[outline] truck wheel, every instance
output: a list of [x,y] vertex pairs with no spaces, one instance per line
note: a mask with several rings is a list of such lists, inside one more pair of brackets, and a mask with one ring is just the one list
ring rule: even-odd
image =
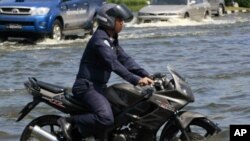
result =
[[50,33],[50,38],[56,40],[61,40],[63,37],[62,30],[62,26],[59,20],[55,20],[53,25],[51,35]]
[[204,19],[206,19],[210,16],[208,11],[206,11],[204,15]]
[[215,16],[222,16],[224,13],[224,7],[221,5],[219,5],[219,7],[217,11],[217,15]]
[[184,18],[185,19],[190,19],[190,17],[189,13],[185,13]]

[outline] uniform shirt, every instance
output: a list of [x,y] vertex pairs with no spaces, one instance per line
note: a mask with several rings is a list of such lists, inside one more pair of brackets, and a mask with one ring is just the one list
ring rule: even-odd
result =
[[100,27],[99,27],[94,34],[88,43],[86,48],[83,54],[80,64],[79,71],[77,75],[77,79],[86,79],[92,82],[96,85],[105,85],[108,81],[110,77],[112,71],[134,85],[137,85],[140,78],[141,77],[149,76],[149,73],[147,72],[142,68],[126,53],[124,51],[119,45],[117,36],[115,39],[110,38],[105,30]]

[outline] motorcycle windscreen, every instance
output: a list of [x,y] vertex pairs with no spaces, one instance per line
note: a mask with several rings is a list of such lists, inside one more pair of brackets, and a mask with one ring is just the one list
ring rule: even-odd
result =
[[171,74],[173,78],[175,83],[175,87],[176,91],[177,91],[182,95],[190,102],[194,102],[194,98],[193,93],[190,87],[184,78],[178,73],[172,68],[174,67],[168,66],[168,69]]

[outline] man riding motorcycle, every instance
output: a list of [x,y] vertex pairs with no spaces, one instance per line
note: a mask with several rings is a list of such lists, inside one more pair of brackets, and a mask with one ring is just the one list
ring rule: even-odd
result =
[[124,5],[110,4],[104,4],[98,12],[96,18],[99,26],[89,41],[81,59],[79,70],[74,84],[72,90],[74,97],[85,105],[90,111],[86,114],[76,115],[69,117],[64,117],[59,119],[58,122],[68,140],[71,140],[70,131],[72,127],[77,127],[82,136],[94,135],[101,140],[105,134],[104,130],[113,125],[114,119],[110,104],[106,98],[104,92],[104,90],[112,72],[114,72],[133,85],[147,85],[155,82],[149,78],[149,73],[138,65],[119,45],[118,34],[122,29],[124,25],[124,22],[128,22],[132,20],[133,16],[132,12]]

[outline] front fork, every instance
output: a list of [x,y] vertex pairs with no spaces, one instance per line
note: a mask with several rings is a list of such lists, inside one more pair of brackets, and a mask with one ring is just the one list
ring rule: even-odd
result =
[[191,141],[188,135],[186,130],[184,129],[187,127],[184,127],[181,121],[181,119],[177,114],[175,120],[177,121],[175,122],[179,128],[181,132],[184,136],[186,140],[187,141]]
[[189,137],[186,129],[192,120],[196,118],[205,118],[205,116],[199,113],[187,111],[183,111],[179,112],[176,112],[174,117],[172,118],[170,122],[174,123],[173,124],[175,123],[178,128],[179,128],[181,132],[184,136],[187,141],[191,141]]

